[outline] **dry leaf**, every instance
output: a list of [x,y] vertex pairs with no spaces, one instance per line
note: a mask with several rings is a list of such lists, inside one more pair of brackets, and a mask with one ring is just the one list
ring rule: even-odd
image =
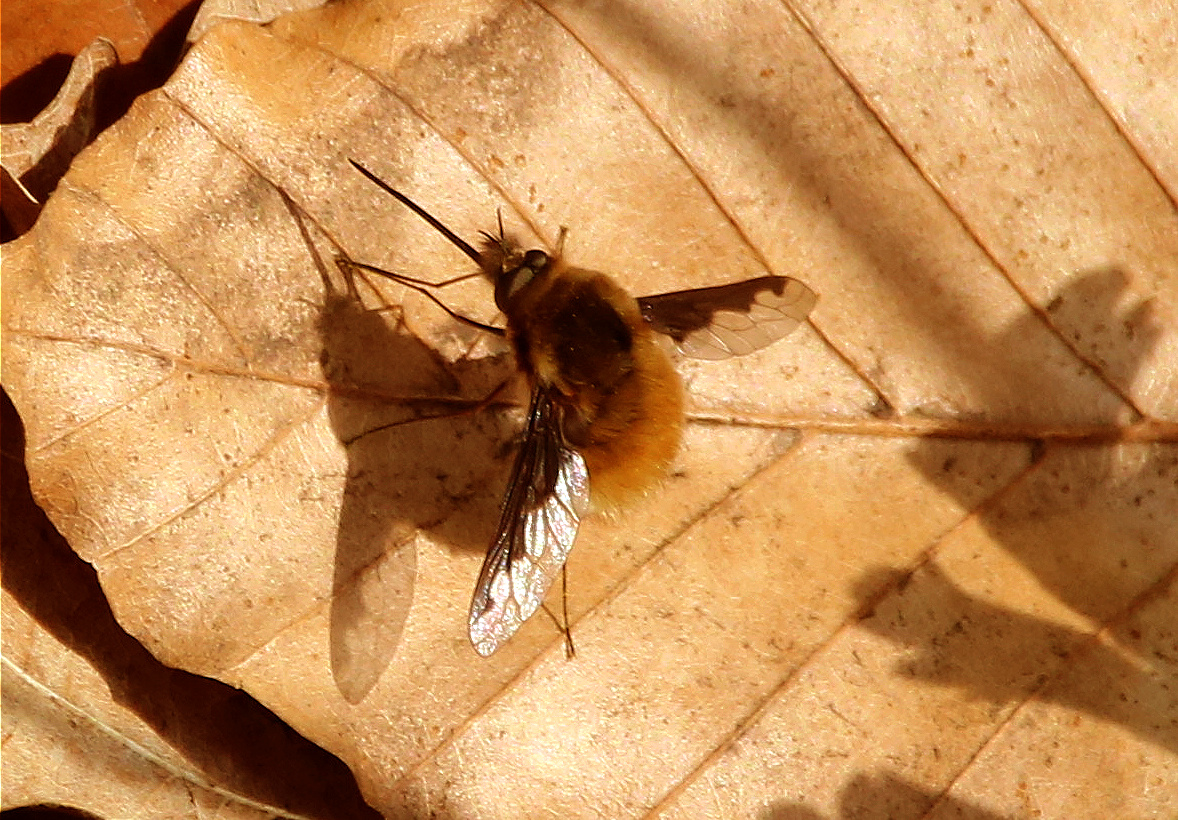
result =
[[0,130],[3,140],[3,180],[5,195],[4,214],[17,233],[23,233],[35,222],[45,194],[50,191],[75,156],[93,136],[95,125],[95,86],[103,72],[118,61],[113,45],[105,38],[98,38],[79,53],[72,63],[70,72],[54,100],[30,123],[5,124]]
[[270,22],[285,13],[314,8],[323,4],[322,0],[202,0],[187,36],[187,41],[191,43],[197,41],[216,25],[228,21],[240,21],[264,24]]
[[[1174,102],[1150,84],[1176,67],[1164,41],[1163,16],[1144,2],[1112,32],[1063,7],[977,6],[842,6],[470,3],[413,5],[341,3],[258,27],[232,23],[213,29],[169,82],[80,158],[32,233],[5,249],[5,382],[28,428],[27,460],[38,500],[99,578],[121,624],[164,661],[244,688],[352,768],[369,802],[386,814],[519,817],[546,814],[856,817],[1160,814],[1178,765],[1174,615],[1178,504],[1178,229],[1166,135],[1178,128]],[[412,295],[383,287],[391,311],[361,312],[329,264],[335,249],[392,270],[439,279],[467,269],[461,255],[348,167],[360,159],[470,237],[502,214],[510,229],[548,246],[567,224],[572,262],[613,272],[637,294],[716,283],[772,272],[803,278],[822,298],[809,326],[784,343],[731,363],[684,364],[694,418],[675,474],[623,520],[586,522],[568,567],[578,658],[566,663],[558,631],[540,616],[487,662],[474,655],[464,634],[466,605],[494,521],[518,412],[465,412],[511,371],[503,350]],[[478,282],[445,296],[470,316],[493,319],[487,291]],[[1100,55],[1133,35],[1143,55],[1110,81]]]
[[[6,457],[3,464],[3,592],[0,598],[3,620],[2,658],[4,762],[3,809],[42,804],[83,807],[103,817],[266,817],[363,818],[377,815],[364,805],[351,774],[337,759],[299,736],[245,693],[218,682],[162,665],[117,625],[91,566],[80,560],[34,504],[20,460]],[[5,397],[3,423],[5,453],[19,453],[24,446],[19,419]]]

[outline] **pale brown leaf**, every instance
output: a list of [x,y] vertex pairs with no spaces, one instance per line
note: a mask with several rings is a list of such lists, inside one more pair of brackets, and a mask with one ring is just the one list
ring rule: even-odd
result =
[[42,192],[50,191],[58,178],[65,172],[73,158],[92,138],[96,126],[95,87],[104,71],[119,62],[113,44],[104,38],[98,38],[79,53],[73,61],[68,75],[52,102],[31,122],[4,124],[0,129],[4,194],[4,214],[16,232],[23,233],[34,223],[42,205]]
[[47,804],[86,809],[103,817],[266,817],[356,820],[377,815],[363,804],[350,772],[334,757],[301,737],[245,693],[213,680],[164,666],[118,626],[91,566],[82,561],[50,524],[29,494],[29,479],[16,455],[24,448],[20,422],[6,397],[2,406],[4,443],[2,515],[3,591],[0,604],[3,625],[0,675],[3,691],[3,809]]
[[[104,817],[239,818],[250,820],[308,817],[297,811],[260,801],[243,789],[240,773],[210,772],[184,755],[172,742],[170,727],[162,731],[112,696],[109,679],[33,621],[17,602],[7,595],[0,598],[5,613],[5,639],[2,671],[5,739],[4,808],[45,803],[85,808]],[[289,790],[278,797],[285,801],[292,796]]]
[[[81,557],[93,563],[120,622],[162,660],[242,687],[351,767],[371,804],[391,816],[960,816],[1150,816],[1162,810],[1178,752],[1174,629],[1178,493],[1178,229],[1166,135],[1178,127],[1172,96],[1158,102],[1147,79],[1176,66],[1154,6],[1131,7],[1141,59],[1104,83],[1109,33],[1062,7],[803,4],[472,4],[339,4],[258,26],[224,24],[196,45],[175,77],[81,157],[31,234],[5,250],[5,382],[28,427],[28,461],[38,499]],[[541,615],[488,661],[475,656],[463,631],[471,587],[493,527],[519,413],[470,409],[512,371],[503,349],[409,293],[383,288],[390,312],[360,311],[330,263],[337,250],[388,269],[437,280],[466,270],[468,261],[348,166],[355,157],[470,237],[495,222],[548,247],[566,225],[570,261],[611,272],[641,295],[774,273],[800,277],[821,296],[810,323],[786,341],[730,363],[683,362],[693,417],[675,474],[623,519],[586,521],[568,567],[577,659],[567,663],[558,631]],[[452,306],[485,321],[495,316],[478,282],[445,293]],[[1156,101],[1149,126],[1133,111],[1141,100]]]

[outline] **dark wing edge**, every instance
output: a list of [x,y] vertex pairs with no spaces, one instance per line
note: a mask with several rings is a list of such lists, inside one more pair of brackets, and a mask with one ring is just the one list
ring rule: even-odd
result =
[[540,606],[549,588],[563,566],[575,540],[581,517],[588,508],[589,491],[588,472],[582,455],[564,445],[558,410],[549,391],[540,387],[533,392],[525,435],[513,467],[495,540],[488,551],[476,585],[469,614],[469,636],[477,653],[486,658],[507,641]]
[[643,316],[653,329],[671,338],[680,352],[688,357],[716,360],[749,353],[767,346],[787,335],[805,320],[817,302],[817,295],[799,280],[783,276],[765,276],[741,282],[643,297],[637,300]]

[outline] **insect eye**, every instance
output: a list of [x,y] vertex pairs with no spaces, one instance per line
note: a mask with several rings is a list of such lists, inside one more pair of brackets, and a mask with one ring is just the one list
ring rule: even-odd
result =
[[497,280],[495,297],[497,305],[503,310],[514,299],[517,294],[539,276],[543,275],[551,265],[551,258],[546,252],[536,249],[530,249],[521,258],[517,257],[518,263],[504,271]]

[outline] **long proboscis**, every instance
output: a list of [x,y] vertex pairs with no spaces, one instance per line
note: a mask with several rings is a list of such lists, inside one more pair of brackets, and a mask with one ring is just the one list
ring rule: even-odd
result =
[[348,161],[360,172],[386,192],[410,209],[437,230],[477,264],[481,266],[483,262],[481,255],[473,247],[452,231],[440,221],[412,200],[391,186],[353,159]]

